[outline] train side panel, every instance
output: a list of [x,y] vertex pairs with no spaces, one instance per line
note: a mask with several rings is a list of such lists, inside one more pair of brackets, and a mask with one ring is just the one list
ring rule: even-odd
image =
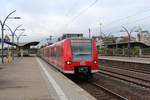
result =
[[55,59],[56,61],[55,66],[56,64],[57,68],[58,66],[61,71],[64,69],[64,53],[63,46],[63,42],[62,42],[56,45],[57,56],[56,54],[56,59]]
[[96,45],[96,41],[92,40],[92,58],[89,60],[79,60],[77,61],[73,59],[73,55],[72,51],[73,52],[71,48],[71,44],[70,39],[69,39],[65,41],[64,44],[64,55],[65,53],[64,58],[64,71],[62,72],[66,73],[75,74],[76,69],[80,68],[84,68],[87,67],[90,73],[93,73],[98,72],[98,54]]
[[96,41],[94,40],[92,40],[92,57],[93,59],[91,67],[91,72],[94,73],[99,71],[98,68],[98,51],[96,45]]
[[61,43],[58,43],[51,45],[48,47],[49,51],[48,63],[52,64],[53,65],[58,69],[63,72],[64,66],[64,53],[63,42],[59,42]]
[[64,61],[63,72],[66,73],[72,73],[73,75],[74,71],[74,67],[72,63],[72,59],[71,46],[70,39],[66,39],[64,42],[63,46],[64,50],[63,54],[64,53],[63,63]]
[[[76,69],[79,69],[79,71],[83,71],[88,69],[89,74],[90,73],[94,73],[98,71],[98,54],[96,45],[96,41],[92,40],[91,41],[91,51],[90,49],[91,54],[90,59],[84,59],[86,58],[82,59],[83,58],[79,59],[74,58],[73,53],[72,46],[71,42],[72,43],[70,39],[66,39],[62,41],[51,45],[43,48],[41,50],[44,60],[45,60],[49,63],[53,65],[62,72],[64,73],[71,74],[75,74],[78,70]],[[88,52],[83,52],[82,50],[82,53],[86,53]],[[76,43],[77,45],[79,44],[77,43]],[[81,46],[82,48],[82,45]]]

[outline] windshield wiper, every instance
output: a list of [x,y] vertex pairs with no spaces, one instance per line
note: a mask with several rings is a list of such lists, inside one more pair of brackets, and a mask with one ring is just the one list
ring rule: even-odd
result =
[[85,55],[91,55],[91,53],[75,53],[74,55],[76,56]]

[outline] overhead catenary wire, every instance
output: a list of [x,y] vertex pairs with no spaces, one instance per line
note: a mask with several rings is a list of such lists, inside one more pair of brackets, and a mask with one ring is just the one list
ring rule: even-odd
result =
[[[72,11],[73,9],[74,11],[74,6],[70,8],[65,15],[65,16],[69,16]],[[78,1],[74,2],[74,5],[78,5],[79,1],[80,0],[76,0]]]
[[142,18],[129,22],[125,24],[127,25],[128,24],[136,23],[140,21],[142,21],[146,19],[150,18],[150,16],[147,16]]
[[[126,20],[133,17],[138,16],[140,14],[142,14],[146,12],[150,12],[150,9],[149,8],[145,10],[141,10],[137,12],[136,12],[133,14],[126,16],[122,18],[117,19],[103,25],[104,29],[106,30],[107,29],[108,30],[113,29],[120,26],[114,24],[118,23],[124,20]],[[128,24],[132,24],[133,22],[136,23],[142,20],[144,20],[150,17],[150,16],[147,16],[133,21],[132,22],[124,23],[127,25]],[[97,29],[100,27],[95,27],[92,29]],[[113,26],[111,25],[115,25],[115,27]],[[106,29],[104,28],[107,27]],[[111,28],[108,28],[109,27]]]
[[[122,24],[125,25],[129,25],[134,23],[138,23],[139,22],[147,19],[150,18],[150,16],[145,16],[145,17],[135,20],[134,20],[130,22]],[[119,26],[114,26],[116,27],[113,27],[109,29],[106,30],[110,30],[118,27]]]
[[[150,10],[150,9],[143,9],[145,10],[141,10],[134,13],[128,16],[121,18],[120,18],[116,20],[114,20],[108,23],[109,24],[104,24],[103,27],[107,26],[108,27],[112,25],[110,24],[115,24],[120,22],[124,20],[128,20],[128,19],[139,15],[140,14],[144,14],[142,13],[149,12]],[[79,17],[91,7],[97,3],[99,1],[97,0],[96,0],[93,2],[87,7],[83,10],[81,11],[74,17],[68,22],[70,23],[65,23],[67,24],[63,25],[63,29],[67,28],[67,26],[68,28],[70,24],[71,24]],[[124,24],[130,24],[134,22],[135,23],[136,21],[136,23],[142,20],[144,20],[148,17],[144,18],[146,17],[139,19],[138,19],[132,22],[126,23]],[[70,13],[70,10],[69,11]]]
[[131,15],[121,18],[114,20],[110,22],[109,23],[104,25],[105,26],[112,24],[117,23],[124,20],[137,16],[140,14],[147,12],[150,12],[150,9],[148,9],[144,11],[139,11]]
[[74,20],[75,22],[75,18],[76,19],[80,16],[90,8],[95,5],[98,1],[99,0],[96,0],[86,8],[80,12],[78,12],[80,13],[76,15],[70,22],[71,24]]
[[93,2],[87,7],[81,11],[75,16],[67,23],[63,26],[64,27],[60,29],[60,30],[64,28],[65,27],[66,28],[72,23],[79,17],[84,13],[90,8],[95,5],[98,1],[99,0],[96,0]]
[[[145,10],[141,10],[137,12],[136,12],[133,14],[126,16],[125,17],[114,20],[108,23],[103,25],[104,29],[106,26],[107,28],[107,30],[113,29],[119,26],[117,25],[115,25],[115,27],[111,25],[113,25],[120,22],[124,20],[126,20],[133,17],[138,16],[140,14],[142,14],[146,12],[150,12],[150,8],[149,8]],[[146,17],[141,18],[131,22],[125,23],[127,25],[128,24],[132,24],[134,21],[136,23],[142,20],[144,20],[150,17],[150,16],[146,16]],[[98,27],[93,28],[96,29],[100,27]],[[107,27],[112,27],[110,28]]]

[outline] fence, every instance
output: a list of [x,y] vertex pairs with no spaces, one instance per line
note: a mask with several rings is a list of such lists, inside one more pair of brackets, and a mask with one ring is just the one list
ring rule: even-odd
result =
[[137,56],[150,56],[150,48],[145,48],[141,49],[138,47],[134,48],[131,48],[130,51],[130,55],[129,52],[128,48],[123,48],[125,49],[119,48],[111,49],[113,48],[109,49],[111,48],[105,48],[99,49],[99,54],[103,56],[129,56],[129,55],[134,57]]
[[[32,48],[30,49],[24,50],[23,53],[24,56],[29,56],[33,54],[37,54],[37,49],[36,48]],[[8,52],[8,49],[5,48],[3,51],[3,55],[6,56],[7,56],[9,51],[11,52],[12,50],[11,48]],[[13,51],[14,51],[14,56],[18,56],[18,52],[15,48]],[[2,54],[2,50],[0,48],[0,58]],[[20,52],[19,51],[19,53],[20,53]]]

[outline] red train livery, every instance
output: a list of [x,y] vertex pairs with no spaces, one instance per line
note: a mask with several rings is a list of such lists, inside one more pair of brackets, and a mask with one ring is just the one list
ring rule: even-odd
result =
[[68,38],[61,41],[57,42],[53,44],[40,49],[40,53],[41,57],[49,63],[53,65],[62,72],[66,74],[83,74],[92,75],[90,74],[98,72],[98,54],[95,40],[89,39],[72,39]]

